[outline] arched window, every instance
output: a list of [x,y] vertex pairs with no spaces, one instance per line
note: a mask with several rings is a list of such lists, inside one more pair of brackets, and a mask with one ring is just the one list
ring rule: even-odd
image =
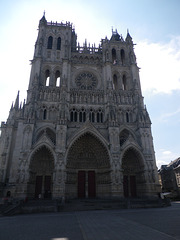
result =
[[129,122],[129,112],[126,112],[126,122]]
[[82,109],[79,114],[79,121],[81,122],[85,122],[86,118],[86,116],[85,109]]
[[48,70],[46,70],[45,75],[45,86],[49,86],[50,80],[50,71]]
[[86,112],[84,110],[83,115],[83,122],[87,121],[86,120]]
[[113,89],[116,90],[117,90],[117,75],[115,73],[113,76]]
[[46,86],[49,86],[50,77],[47,77],[46,82]]
[[61,39],[62,38],[58,37],[57,42],[57,50],[61,50]]
[[53,37],[51,36],[49,36],[48,40],[47,49],[52,49],[53,43]]
[[113,47],[112,52],[112,63],[115,64],[117,63],[116,51]]
[[56,71],[55,78],[56,87],[60,87],[60,71]]
[[83,113],[81,111],[79,114],[79,122],[83,122]]
[[123,90],[127,90],[127,86],[126,75],[123,75],[122,82],[122,86]]
[[47,118],[47,111],[48,110],[44,109],[43,114],[43,120],[46,120]]
[[74,117],[74,113],[75,112],[71,111],[70,116],[70,121],[73,121]]
[[75,110],[74,115],[74,121],[77,122],[77,112]]
[[92,109],[90,109],[89,116],[90,123],[91,122],[95,122],[95,115]]
[[97,113],[97,121],[98,123],[102,123],[103,121],[103,114],[101,109],[99,109],[99,111]]
[[122,64],[124,64],[125,58],[125,52],[122,48],[120,52],[121,56],[121,60]]
[[74,107],[71,111],[70,116],[70,120],[73,122],[77,122],[77,112],[75,108]]

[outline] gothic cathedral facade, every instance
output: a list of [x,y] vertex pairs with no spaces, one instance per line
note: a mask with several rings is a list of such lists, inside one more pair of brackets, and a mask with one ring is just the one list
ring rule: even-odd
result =
[[118,33],[113,31],[110,40],[106,38],[101,40],[99,47],[91,46],[85,42],[83,48],[77,42],[77,36],[70,22],[62,23],[47,22],[44,15],[39,23],[38,37],[35,46],[26,101],[19,106],[19,92],[15,102],[12,106],[6,123],[1,122],[0,155],[0,196],[6,196],[36,198],[40,195],[44,198],[78,198],[147,197],[156,196],[159,191],[159,186],[151,128],[151,122],[142,97],[139,75],[139,69],[137,65],[131,36],[128,32],[125,40]]

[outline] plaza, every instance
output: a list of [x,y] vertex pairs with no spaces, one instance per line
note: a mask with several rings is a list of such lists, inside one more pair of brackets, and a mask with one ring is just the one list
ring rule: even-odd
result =
[[170,207],[160,208],[136,209],[105,210],[85,211],[79,211],[51,213],[32,214],[24,215],[18,215],[10,217],[0,217],[0,239],[5,240],[51,240],[110,240],[108,239],[117,240],[167,240],[180,239],[180,230],[179,226],[180,218],[180,202],[174,202]]

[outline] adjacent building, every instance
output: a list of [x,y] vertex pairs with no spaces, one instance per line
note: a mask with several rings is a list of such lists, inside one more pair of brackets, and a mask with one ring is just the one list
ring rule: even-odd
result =
[[159,170],[159,174],[161,182],[162,192],[167,193],[169,193],[169,197],[176,198],[176,197],[179,198],[180,196],[180,158],[178,158],[173,161],[172,161],[167,165],[162,165],[160,169]]

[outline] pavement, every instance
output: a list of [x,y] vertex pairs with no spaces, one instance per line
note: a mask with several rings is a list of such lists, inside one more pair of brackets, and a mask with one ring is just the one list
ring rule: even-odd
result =
[[180,202],[175,202],[169,207],[159,208],[137,209],[102,210],[71,212],[44,213],[36,214],[19,215],[8,217],[0,217],[0,240],[167,240],[180,239]]

